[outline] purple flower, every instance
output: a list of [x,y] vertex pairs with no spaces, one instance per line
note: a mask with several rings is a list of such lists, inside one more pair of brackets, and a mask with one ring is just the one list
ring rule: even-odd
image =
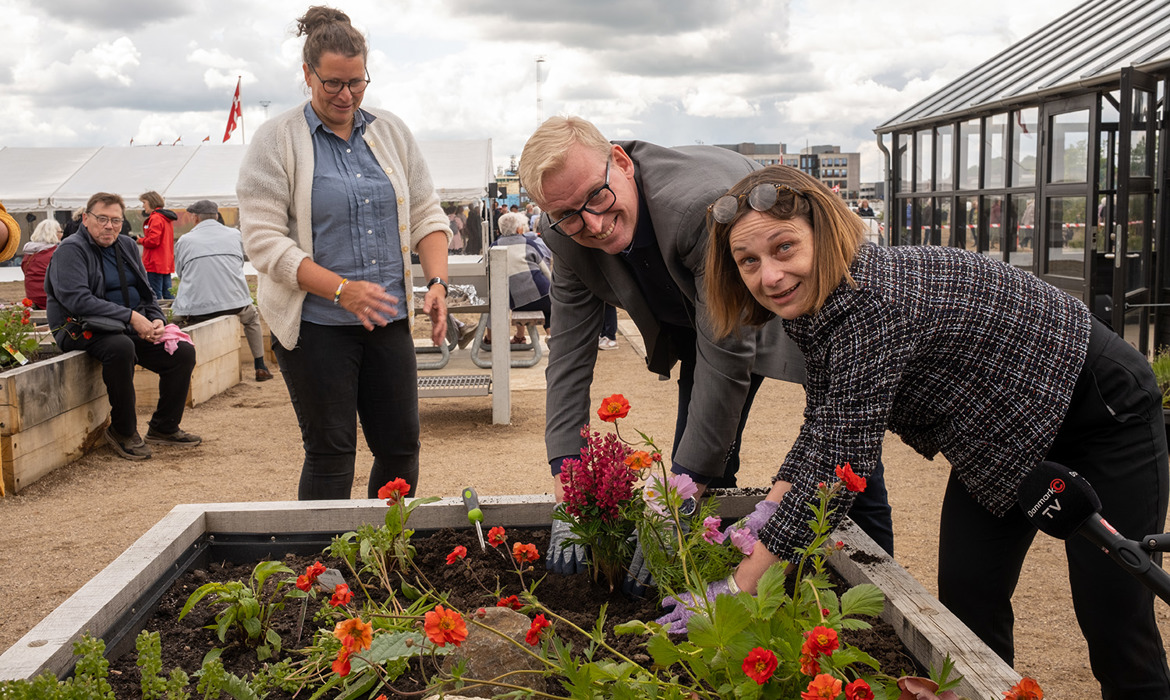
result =
[[702,536],[707,543],[712,544],[722,544],[726,538],[719,528],[721,522],[719,517],[711,516],[704,519]]
[[668,482],[670,486],[678,495],[680,499],[685,500],[694,496],[698,490],[697,486],[691,478],[684,474],[677,474],[669,477]]
[[730,529],[728,535],[733,543],[745,556],[750,556],[757,541],[755,537],[748,528],[742,528],[740,529]]

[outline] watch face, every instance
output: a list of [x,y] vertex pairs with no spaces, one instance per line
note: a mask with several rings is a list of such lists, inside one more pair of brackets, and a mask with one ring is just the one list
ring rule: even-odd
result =
[[683,501],[679,509],[680,515],[690,516],[695,512],[697,505],[697,501],[693,498],[688,498]]

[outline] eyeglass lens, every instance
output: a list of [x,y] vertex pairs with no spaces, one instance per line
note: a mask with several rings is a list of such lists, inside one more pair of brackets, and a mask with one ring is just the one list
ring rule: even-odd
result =
[[[756,211],[763,212],[769,210],[777,203],[780,191],[783,190],[800,197],[800,192],[781,184],[761,183],[753,188],[746,197],[749,206]],[[712,215],[716,222],[723,224],[730,223],[735,217],[740,209],[743,196],[724,195],[715,201],[711,209]]]
[[102,226],[106,226],[121,227],[123,220],[122,218],[113,218],[102,215],[93,215],[91,212],[91,216],[94,216],[95,220]]

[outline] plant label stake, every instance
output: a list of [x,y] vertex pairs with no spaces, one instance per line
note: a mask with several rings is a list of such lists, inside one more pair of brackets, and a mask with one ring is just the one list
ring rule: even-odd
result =
[[475,526],[480,546],[482,551],[486,552],[486,546],[482,530],[482,524],[483,515],[478,503],[476,491],[470,487],[465,487],[462,492],[462,496],[465,506],[468,511],[468,518]]

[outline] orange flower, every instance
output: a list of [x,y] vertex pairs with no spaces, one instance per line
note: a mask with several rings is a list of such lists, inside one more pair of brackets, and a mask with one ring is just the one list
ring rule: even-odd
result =
[[841,692],[842,686],[842,682],[838,679],[828,674],[820,674],[810,682],[806,691],[801,693],[801,700],[835,700]]
[[650,454],[644,451],[635,451],[625,459],[625,463],[631,470],[639,470],[649,468],[652,463]]
[[538,550],[534,544],[523,544],[518,542],[513,544],[513,556],[519,564],[523,564],[529,562],[536,562],[539,558]]
[[454,548],[451,553],[449,553],[446,559],[446,563],[449,565],[453,564],[457,561],[465,558],[467,554],[467,550],[465,546],[459,545]]
[[858,679],[846,685],[844,689],[847,700],[874,700],[874,696],[871,688],[867,682],[861,679]]
[[347,584],[337,584],[335,588],[330,601],[330,605],[334,607],[339,607],[347,604],[353,599],[353,593],[349,588]]
[[838,465],[835,470],[837,477],[844,482],[847,489],[852,492],[862,492],[866,487],[866,479],[859,476],[854,473],[850,464],[846,463],[843,467]]
[[1044,692],[1036,681],[1029,677],[1024,677],[1008,691],[1004,692],[1006,700],[1043,700],[1044,696]]
[[534,647],[539,643],[542,632],[545,628],[549,627],[551,623],[545,618],[543,614],[539,614],[535,618],[526,634],[526,642]]
[[614,394],[604,399],[601,404],[597,412],[600,419],[606,422],[616,422],[617,419],[627,417],[631,406],[622,394]]
[[386,500],[387,504],[392,506],[397,504],[408,495],[411,488],[409,484],[402,478],[396,478],[380,488],[378,492],[378,498]]
[[352,653],[371,648],[373,632],[372,625],[365,623],[359,618],[352,618],[337,623],[333,635],[342,642],[343,647]]
[[763,685],[774,673],[778,665],[777,657],[772,651],[761,647],[757,647],[752,649],[744,660],[742,666],[744,673],[758,684]]
[[802,674],[812,677],[818,674],[821,669],[816,657],[806,653],[802,653],[799,660],[800,662],[800,670]]
[[503,527],[495,526],[490,529],[488,535],[488,542],[491,546],[496,547],[505,542],[507,538]]
[[822,626],[818,626],[805,634],[806,639],[801,648],[801,652],[815,658],[818,655],[823,654],[827,656],[831,655],[839,646],[838,637],[836,630]]
[[347,648],[343,647],[339,650],[338,658],[332,664],[332,669],[338,676],[343,677],[347,676],[351,671],[351,664],[349,660],[350,652]]
[[498,607],[504,607],[519,611],[523,606],[516,595],[511,595],[499,600],[496,605]]
[[438,646],[443,647],[449,642],[458,647],[468,634],[465,622],[459,613],[453,610],[444,609],[441,605],[437,605],[432,611],[427,612],[424,618],[424,630],[430,640]]

